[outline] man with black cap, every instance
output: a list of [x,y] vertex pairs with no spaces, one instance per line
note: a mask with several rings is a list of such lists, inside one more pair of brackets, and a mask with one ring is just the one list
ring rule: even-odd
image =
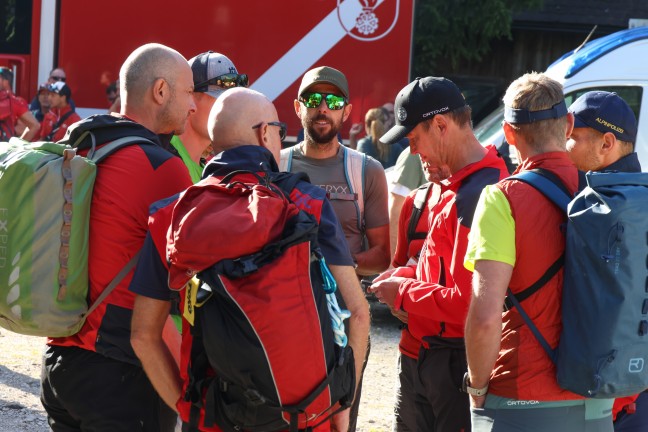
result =
[[471,273],[462,266],[474,210],[481,190],[487,185],[495,183],[507,175],[506,166],[493,146],[484,148],[474,136],[471,120],[471,110],[457,86],[449,79],[434,77],[416,79],[400,91],[395,102],[396,125],[382,137],[383,141],[392,144],[407,136],[412,154],[418,154],[423,162],[435,167],[447,166],[451,176],[441,181],[441,196],[437,205],[431,210],[429,231],[417,267],[401,267],[378,277],[370,289],[379,300],[397,311],[403,310],[409,314],[408,326],[411,333],[422,345],[418,358],[419,388],[415,389],[427,404],[416,408],[416,416],[424,416],[424,409],[434,413],[436,431],[469,431],[470,427],[468,396],[459,390],[466,367],[466,362],[463,337],[465,316],[470,298]]
[[[532,186],[514,179],[506,179],[485,189],[478,204],[465,261],[466,268],[474,269],[472,297],[466,323],[466,346],[469,370],[462,385],[471,395],[473,431],[598,431],[612,431],[611,400],[584,398],[561,388],[557,382],[555,366],[522,317],[518,308],[502,308],[508,292],[517,294],[540,282],[541,288],[523,302],[524,310],[552,348],[557,345],[562,327],[561,306],[563,279],[563,266],[551,277],[544,277],[564,253],[565,239],[558,228],[565,220],[565,213]],[[510,85],[503,99],[505,106],[503,129],[508,143],[516,148],[521,162],[516,173],[540,169],[559,179],[572,195],[578,188],[578,172],[565,150],[574,125],[574,116],[566,109],[562,85],[544,74],[530,73],[519,78]]]
[[69,102],[71,98],[71,88],[64,82],[58,81],[48,85],[48,96],[50,107],[50,111],[45,115],[40,133],[40,139],[47,141],[58,141],[63,138],[69,126],[81,119]]
[[[602,171],[641,172],[641,166],[634,148],[637,134],[637,122],[634,113],[627,103],[617,93],[602,91],[592,91],[581,95],[568,109],[574,116],[574,128],[567,144],[567,150],[571,159],[581,171]],[[613,408],[614,427],[616,431],[637,432],[648,430],[648,393],[644,392],[636,395],[616,399]]]
[[208,132],[207,124],[210,111],[217,98],[229,88],[240,87],[248,87],[248,77],[244,74],[239,74],[233,62],[223,54],[208,51],[200,54],[189,60],[193,75],[194,85],[194,98],[196,106],[196,111],[188,120],[183,134],[172,138],[171,143],[183,160],[188,169],[194,183],[200,180],[205,162],[203,158],[204,153],[212,153],[209,149],[211,142]]

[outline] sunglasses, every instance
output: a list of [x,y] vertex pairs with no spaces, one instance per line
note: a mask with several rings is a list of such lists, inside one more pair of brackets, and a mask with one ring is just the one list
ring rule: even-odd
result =
[[53,81],[60,81],[64,82],[66,81],[66,77],[54,76],[53,76],[48,77]]
[[299,101],[304,104],[307,108],[317,108],[321,105],[322,99],[325,99],[326,105],[330,110],[339,110],[345,107],[346,99],[342,96],[334,94],[326,93],[318,93],[314,92],[312,93],[304,93],[299,97]]
[[202,91],[197,89],[210,85],[214,85],[225,89],[237,87],[248,87],[248,76],[245,74],[239,74],[231,73],[229,74],[224,74],[210,79],[202,82],[194,86],[195,90],[193,91]]
[[[280,128],[280,138],[282,142],[286,137],[287,133],[287,124],[283,122],[278,122],[273,121],[265,123],[270,126],[276,126]],[[252,129],[256,129],[261,127],[263,123],[260,123],[253,126],[252,125]]]

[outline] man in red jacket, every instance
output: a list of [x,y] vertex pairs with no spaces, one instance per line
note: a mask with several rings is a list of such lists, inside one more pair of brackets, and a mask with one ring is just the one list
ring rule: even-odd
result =
[[57,81],[47,87],[49,93],[48,97],[50,104],[50,111],[45,115],[40,132],[40,139],[47,141],[58,141],[63,138],[69,126],[81,119],[69,102],[72,94],[70,87],[65,82]]
[[427,77],[415,80],[402,89],[396,99],[395,108],[397,123],[381,140],[392,144],[407,136],[409,140],[411,152],[420,156],[423,162],[439,167],[446,165],[451,175],[441,182],[441,197],[430,215],[430,224],[425,246],[417,266],[412,266],[374,284],[371,289],[379,300],[394,309],[408,312],[408,330],[423,344],[418,356],[418,368],[423,397],[428,405],[417,410],[431,410],[435,417],[436,431],[460,432],[470,430],[470,417],[468,395],[460,392],[461,380],[467,368],[463,337],[463,329],[471,293],[471,273],[462,266],[475,206],[482,189],[487,185],[493,184],[508,175],[504,162],[492,146],[484,148],[473,134],[471,119],[471,110],[457,86],[445,78]]

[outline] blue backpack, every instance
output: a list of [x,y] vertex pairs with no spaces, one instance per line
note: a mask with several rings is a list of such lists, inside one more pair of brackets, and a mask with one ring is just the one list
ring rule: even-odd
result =
[[[523,318],[556,366],[558,384],[565,389],[589,398],[613,398],[637,394],[648,388],[648,283],[648,173],[586,173],[587,186],[573,199],[557,177],[546,170],[532,170],[510,177],[530,184],[567,213],[565,252],[534,285],[515,295],[509,289],[504,308],[516,307]],[[564,264],[564,276],[562,298],[562,330],[558,347],[552,349],[519,303],[546,284]]]

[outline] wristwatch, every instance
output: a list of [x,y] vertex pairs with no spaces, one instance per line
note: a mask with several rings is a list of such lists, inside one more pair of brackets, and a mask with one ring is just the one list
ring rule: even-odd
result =
[[475,396],[485,396],[488,391],[489,384],[482,388],[474,388],[470,386],[470,381],[468,371],[464,375],[462,383],[462,391],[470,395]]

